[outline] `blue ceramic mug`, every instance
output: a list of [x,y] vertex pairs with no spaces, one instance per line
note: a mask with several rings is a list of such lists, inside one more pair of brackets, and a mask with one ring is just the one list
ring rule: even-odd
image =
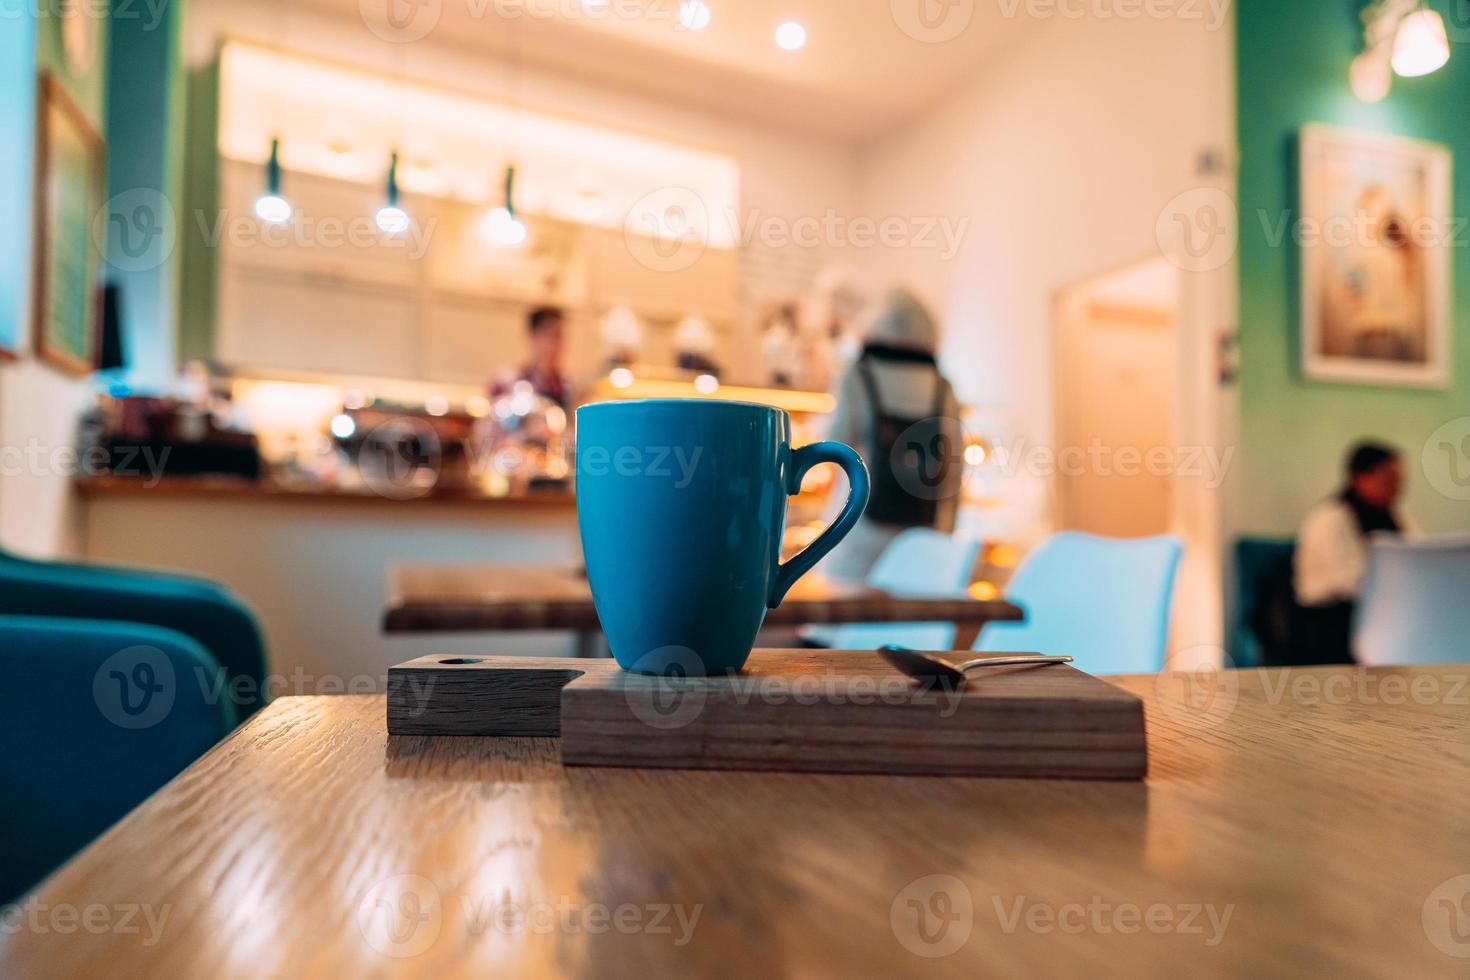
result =
[[[594,403],[577,409],[576,495],[579,526],[589,582],[601,623],[618,664],[629,671],[654,674],[717,674],[741,669],[768,610],[778,606],[790,588],[853,528],[869,500],[869,476],[859,454],[845,445],[827,442],[792,448],[790,419],[784,411],[761,405],[712,400],[675,399]],[[829,461],[843,467],[850,482],[849,498],[836,521],[802,552],[783,565],[779,559],[789,495],[797,493],[806,471]]]

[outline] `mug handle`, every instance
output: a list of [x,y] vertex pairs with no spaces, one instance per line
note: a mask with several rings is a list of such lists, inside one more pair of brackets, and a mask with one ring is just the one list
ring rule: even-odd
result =
[[870,478],[863,460],[855,450],[841,443],[827,441],[807,445],[793,451],[787,489],[788,496],[798,494],[804,475],[817,464],[832,463],[841,466],[848,478],[850,486],[847,501],[835,521],[807,547],[787,562],[778,566],[772,585],[768,604],[769,608],[777,608],[796,581],[820,561],[852,530],[868,504],[870,493]]

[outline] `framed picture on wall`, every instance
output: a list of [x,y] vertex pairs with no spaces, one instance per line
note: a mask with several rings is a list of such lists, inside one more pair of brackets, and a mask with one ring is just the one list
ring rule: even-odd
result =
[[1309,379],[1443,388],[1448,384],[1452,325],[1450,250],[1460,232],[1451,216],[1451,154],[1446,146],[1387,135],[1311,125],[1302,129],[1300,144],[1300,205],[1296,237],[1300,254],[1303,374]]
[[93,221],[103,203],[105,191],[105,142],[53,75],[40,79],[36,123],[33,310],[36,356],[69,373],[80,375],[96,370],[100,337],[100,254],[92,236]]

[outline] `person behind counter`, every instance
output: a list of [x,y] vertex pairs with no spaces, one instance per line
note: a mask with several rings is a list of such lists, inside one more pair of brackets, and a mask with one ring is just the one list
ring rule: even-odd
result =
[[562,367],[564,345],[565,315],[558,307],[539,307],[530,312],[527,323],[530,346],[530,359],[514,373],[496,380],[491,386],[491,398],[498,398],[510,393],[515,384],[523,381],[531,384],[536,394],[548,399],[565,410],[570,406],[570,392]]

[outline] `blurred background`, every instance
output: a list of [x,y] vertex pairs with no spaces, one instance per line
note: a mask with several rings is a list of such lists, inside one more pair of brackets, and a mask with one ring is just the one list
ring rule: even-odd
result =
[[[591,400],[671,396],[749,399],[789,410],[800,442],[836,427],[843,379],[899,288],[929,312],[961,427],[952,531],[981,544],[965,591],[976,599],[1000,597],[1019,562],[1057,530],[1125,537],[1172,534],[1184,545],[1167,653],[1186,662],[1241,661],[1240,542],[1289,539],[1310,509],[1339,486],[1347,447],[1370,435],[1402,451],[1406,511],[1425,532],[1470,531],[1470,350],[1462,326],[1470,292],[1465,178],[1443,162],[1470,148],[1466,4],[1334,0],[950,0],[39,0],[0,16],[0,359],[0,546],[17,556],[134,565],[209,576],[240,594],[260,618],[273,673],[354,676],[430,651],[570,654],[574,644],[559,633],[385,636],[379,625],[393,563],[577,564],[572,448],[574,407]],[[1396,235],[1418,217],[1445,219],[1412,253],[1311,252],[1314,220],[1378,206],[1362,185],[1390,194]],[[791,505],[790,547],[811,540],[841,487],[818,471]],[[1311,125],[1325,126],[1320,159],[1303,157]],[[1381,137],[1425,141],[1443,150],[1418,156]]]

